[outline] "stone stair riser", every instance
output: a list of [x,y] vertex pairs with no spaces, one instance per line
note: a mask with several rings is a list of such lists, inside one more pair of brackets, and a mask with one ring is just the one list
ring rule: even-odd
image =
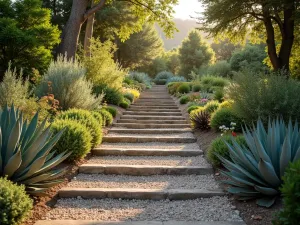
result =
[[186,119],[182,116],[145,116],[139,115],[135,116],[131,115],[125,115],[121,116],[121,119],[129,119],[146,120],[166,120],[164,119],[169,120],[182,120],[186,121]]
[[141,150],[135,149],[108,149],[96,148],[92,150],[92,154],[94,155],[101,156],[172,156],[191,157],[196,156],[203,155],[203,151],[197,150],[172,150],[166,149],[168,150],[162,149],[139,149]]
[[134,119],[120,119],[116,122],[121,123],[139,123],[144,124],[142,123],[155,124],[153,123],[162,124],[187,124],[188,127],[187,121],[186,123],[186,120],[160,120],[156,119],[158,120],[153,119],[155,120],[148,119],[150,120]]
[[130,115],[134,116],[137,115],[141,116],[139,115],[152,116],[182,116],[182,113],[180,112],[142,112],[130,111],[126,111],[122,114],[125,115]]
[[125,136],[123,137],[117,136],[113,137],[103,137],[103,141],[105,142],[112,143],[124,142],[131,143],[138,143],[155,142],[174,143],[195,143],[197,139],[193,138],[180,138],[162,137],[139,137]]
[[162,124],[154,123],[150,124],[136,123],[118,123],[114,124],[114,127],[123,127],[137,129],[141,129],[154,128],[152,129],[159,128],[189,128],[189,125],[187,124]]
[[118,133],[128,133],[133,134],[131,133],[148,134],[168,134],[192,132],[192,130],[190,129],[110,129],[109,132]]

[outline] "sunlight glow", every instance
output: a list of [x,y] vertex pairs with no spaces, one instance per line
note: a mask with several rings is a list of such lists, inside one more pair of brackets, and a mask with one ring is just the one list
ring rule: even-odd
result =
[[185,19],[191,19],[191,16],[194,17],[197,15],[196,12],[202,12],[203,10],[202,6],[201,5],[198,0],[179,0],[179,4],[178,5],[174,7],[175,13],[174,17],[176,18]]

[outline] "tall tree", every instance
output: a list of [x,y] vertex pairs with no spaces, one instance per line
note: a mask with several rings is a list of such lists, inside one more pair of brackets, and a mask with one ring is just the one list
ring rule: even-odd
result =
[[132,34],[129,39],[124,42],[119,42],[118,49],[117,53],[118,59],[122,66],[127,68],[134,69],[137,67],[140,67],[149,65],[153,59],[162,54],[163,50],[163,43],[156,30],[153,25],[145,24],[142,31]]
[[0,69],[3,73],[7,69],[9,61],[11,61],[13,67],[17,67],[18,69],[23,68],[24,75],[30,74],[33,68],[37,69],[42,73],[48,66],[52,57],[51,52],[54,46],[59,43],[59,39],[60,33],[57,26],[53,26],[50,22],[50,10],[43,8],[41,0],[20,0],[16,1],[8,0],[0,0]]
[[217,42],[213,42],[211,45],[211,46],[214,51],[216,55],[216,60],[220,61],[224,60],[229,61],[233,53],[236,49],[241,47],[242,46],[232,43],[231,43],[229,39],[224,39],[226,40],[220,40]]
[[[57,53],[67,53],[69,58],[75,56],[78,40],[82,25],[89,17],[94,15],[98,11],[104,8],[105,4],[110,4],[117,0],[101,0],[96,2],[94,6],[90,7],[90,0],[73,0],[71,12],[68,21],[64,27],[60,46]],[[156,22],[163,28],[165,32],[171,35],[175,29],[174,23],[172,20],[174,11],[172,6],[178,2],[178,0],[167,0],[163,1],[149,0],[118,0],[121,1],[125,1],[131,4],[131,8],[132,12],[138,16],[142,21],[146,21],[150,23],[154,23]]]
[[[289,70],[290,66],[290,58],[294,40],[294,35],[296,22],[300,8],[300,2],[297,0],[235,0],[199,0],[204,5],[205,9],[202,17],[198,18],[201,25],[201,29],[213,35],[220,35],[225,34],[232,38],[244,38],[249,32],[253,36],[259,37],[263,34],[266,39],[268,50],[268,55],[274,69],[277,70],[283,68]],[[276,40],[276,30],[280,31],[280,39]],[[276,48],[276,41],[281,42],[278,52]]]
[[189,74],[194,70],[198,70],[201,66],[204,66],[215,61],[215,55],[213,51],[202,39],[200,34],[198,30],[194,30],[189,33],[189,34],[187,38],[182,42],[182,46],[179,49],[179,58],[181,63],[181,67],[180,74],[188,78]]

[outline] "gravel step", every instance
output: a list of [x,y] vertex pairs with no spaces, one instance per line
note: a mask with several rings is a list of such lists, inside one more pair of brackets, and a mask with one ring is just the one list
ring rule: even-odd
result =
[[156,149],[175,150],[200,150],[199,145],[196,143],[161,143],[157,142],[141,143],[128,143],[124,142],[116,143],[111,143],[103,142],[100,147],[110,149],[116,149],[114,148],[121,149],[119,148],[126,149],[133,149],[137,150],[144,149]]
[[188,128],[180,129],[173,128],[175,129],[134,129],[116,128],[112,128],[108,131],[115,133],[131,133],[148,134],[164,134],[177,133],[181,133],[192,132],[192,129]]
[[166,110],[171,109],[178,109],[178,106],[158,106],[154,105],[156,106],[146,105],[131,105],[129,108],[130,110],[135,108],[136,109],[144,110],[147,109],[162,109]]
[[163,129],[172,128],[187,128],[191,127],[189,125],[185,123],[179,124],[165,124],[153,123],[149,124],[138,122],[140,123],[123,123],[117,122],[119,123],[114,123],[114,127],[121,127],[128,128],[139,129],[156,128],[165,128]]
[[118,148],[112,149],[100,147],[92,150],[92,154],[94,155],[101,156],[178,156],[187,157],[194,156],[203,155],[203,151],[197,150],[179,150],[159,149],[126,149],[122,148],[116,149]]
[[84,164],[79,167],[79,173],[94,174],[106,174],[125,175],[140,176],[163,175],[188,175],[192,174],[203,175],[212,174],[213,172],[212,167],[190,166],[159,166],[137,165],[111,165],[91,164]]
[[209,163],[207,162],[203,156],[184,157],[176,156],[163,156],[165,157],[159,156],[110,156],[100,157],[96,156],[88,160],[87,164],[94,164],[117,165],[136,165],[159,166],[197,166],[202,166],[211,167]]
[[113,175],[93,174],[79,174],[68,183],[67,187],[78,188],[120,188],[133,189],[131,188],[140,189],[158,189],[162,190],[177,189],[184,189],[213,190],[220,189],[219,185],[214,179],[213,175],[184,175],[180,176],[172,175],[164,175],[142,176]]
[[[178,109],[155,109],[151,108],[145,109],[133,108],[128,109],[131,111],[129,112],[166,112],[170,113],[168,112],[172,113],[174,112],[179,113],[177,112],[181,113],[182,112]],[[128,112],[127,110],[126,112]]]
[[156,116],[182,116],[182,113],[180,112],[167,112],[169,111],[163,112],[155,112],[139,111],[140,112],[132,111],[126,111],[122,114],[125,115],[133,115],[131,116],[139,115]]
[[161,115],[157,116],[149,115],[151,116],[139,115],[124,115],[120,118],[125,119],[129,119],[146,120],[187,120],[182,116],[165,116]]
[[168,221],[164,222],[152,221],[132,221],[126,222],[122,221],[116,222],[111,222],[107,221],[105,222],[101,222],[93,220],[58,220],[50,221],[44,220],[40,220],[33,225],[54,225],[52,224],[59,225],[245,225],[245,223],[243,222],[230,222],[226,221],[216,222],[218,221],[212,222],[208,222],[198,221],[194,222],[188,221],[190,222],[182,221]]
[[134,137],[147,137],[152,138],[150,137],[157,138],[164,138],[168,137],[173,138],[194,138],[194,137],[193,133],[189,132],[173,133],[165,133],[161,134],[153,133],[155,134],[139,133],[115,133],[114,131],[110,131],[105,137],[129,137],[127,136]]
[[180,143],[192,143],[196,142],[196,138],[194,137],[179,137],[159,136],[144,136],[140,135],[136,136],[131,136],[131,134],[126,134],[124,135],[118,134],[118,136],[107,136],[103,137],[103,141],[112,143],[121,142],[135,143],[154,142],[161,142]]
[[120,119],[116,121],[118,122],[116,123],[146,123],[155,124],[153,123],[162,124],[187,124],[185,125],[189,126],[186,121],[187,120],[170,120],[154,119],[150,119],[146,120],[140,119],[139,120],[135,119]]
[[[232,210],[233,205],[229,201],[227,196],[215,196],[217,197],[180,201],[160,200],[162,201],[144,200],[129,200],[107,199],[91,199],[73,198],[59,199],[55,207],[44,216],[43,219],[78,220],[96,220],[95,225],[102,221],[112,221],[116,222],[127,221],[145,221],[141,225],[147,225],[146,221],[164,221],[164,224],[173,225],[177,224],[172,222],[170,223],[166,221],[183,221],[182,225],[191,225],[187,221],[221,221],[242,222],[242,221],[237,210]],[[216,225],[216,222],[212,222],[211,224]],[[58,225],[52,221],[52,224]]]
[[123,199],[129,199],[152,200],[163,200],[167,199],[172,200],[185,200],[201,198],[207,198],[215,196],[223,196],[227,194],[221,190],[185,189],[171,189],[167,190],[153,189],[140,189],[110,188],[84,188],[81,187],[77,188],[62,188],[58,193],[60,198],[75,198],[79,196],[83,198],[90,198],[94,199],[94,198],[98,199],[102,198]]

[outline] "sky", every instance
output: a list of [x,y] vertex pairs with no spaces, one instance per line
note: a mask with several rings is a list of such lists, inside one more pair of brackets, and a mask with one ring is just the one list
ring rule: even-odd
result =
[[179,0],[179,5],[175,6],[175,18],[186,19],[190,19],[190,16],[196,16],[196,13],[194,12],[201,12],[202,10],[201,4],[197,1],[199,0]]

